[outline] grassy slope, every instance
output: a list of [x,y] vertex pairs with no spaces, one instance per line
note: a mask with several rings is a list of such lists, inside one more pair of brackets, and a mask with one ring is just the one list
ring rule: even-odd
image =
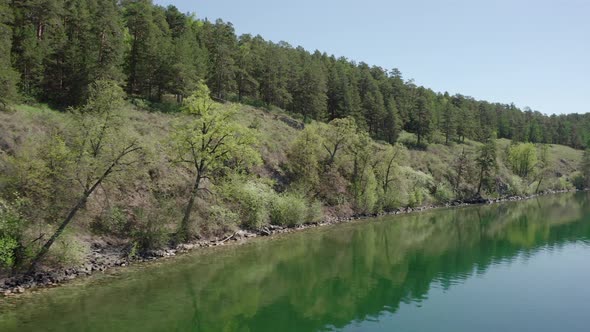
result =
[[[189,181],[189,174],[183,169],[176,167],[170,167],[165,155],[156,150],[166,145],[166,138],[174,117],[170,114],[142,111],[131,107],[123,111],[126,121],[136,129],[145,143],[153,147],[153,162],[150,169],[157,175],[153,185],[159,190],[174,194],[170,198],[177,207],[183,206]],[[238,121],[243,124],[259,130],[260,149],[265,164],[253,171],[262,177],[269,177],[280,180],[284,173],[282,165],[287,161],[286,152],[290,144],[297,137],[298,129],[294,128],[297,122],[279,111],[270,111],[258,109],[248,106],[240,106]],[[35,107],[20,105],[11,113],[0,113],[0,155],[7,154],[26,148],[28,140],[35,137],[41,137],[40,133],[47,133],[66,124],[68,119],[66,114],[54,111],[42,106]],[[104,208],[115,202],[122,206],[134,207],[149,204],[148,190],[143,179],[137,178],[131,181],[128,188],[119,188],[113,193],[96,195],[74,226],[72,231],[77,239],[82,239],[82,245],[87,246],[89,242],[97,240],[96,232],[91,231],[93,222],[100,221],[104,216]],[[403,162],[406,166],[433,176],[435,183],[449,177],[452,172],[453,164],[463,149],[473,155],[480,143],[469,141],[464,144],[455,144],[448,146],[441,144],[430,144],[425,151],[411,150],[407,160]],[[552,176],[546,183],[554,189],[566,181],[557,179],[563,175],[565,179],[576,170],[582,158],[582,152],[565,146],[551,145],[550,153]],[[499,139],[498,144],[498,154],[501,159],[509,140]],[[500,166],[500,176],[507,178],[514,177],[504,166]],[[216,235],[215,230],[202,225],[201,234]],[[170,215],[169,228],[172,229],[180,216]],[[411,140],[413,135],[405,132],[400,140]],[[201,214],[201,220],[207,217]]]

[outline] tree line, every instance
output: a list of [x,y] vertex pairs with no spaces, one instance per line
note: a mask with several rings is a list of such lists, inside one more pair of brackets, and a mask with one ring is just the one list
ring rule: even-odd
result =
[[493,131],[500,137],[524,142],[561,144],[584,149],[590,134],[590,116],[577,114],[548,116],[528,108],[520,109],[513,104],[489,103],[458,94],[437,93],[403,78],[400,71],[356,62],[317,51],[311,52],[284,42],[275,43],[250,34],[236,35],[233,25],[220,19],[213,22],[182,13],[175,6],[161,7],[148,0],[47,0],[0,0],[0,29],[4,37],[0,45],[1,100],[5,103],[19,95],[26,100],[34,99],[62,107],[83,105],[88,96],[90,84],[99,79],[115,80],[123,83],[129,96],[160,102],[165,95],[175,95],[179,102],[193,91],[200,80],[205,80],[214,98],[253,104],[279,107],[306,119],[329,120],[350,116],[374,138],[394,144],[402,129],[416,134],[419,146],[440,136],[447,143],[467,138],[482,141]]

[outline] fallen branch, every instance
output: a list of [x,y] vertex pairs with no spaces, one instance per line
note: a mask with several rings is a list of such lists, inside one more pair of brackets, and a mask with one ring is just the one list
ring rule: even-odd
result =
[[235,233],[220,241],[216,241],[215,243],[217,244],[221,244],[224,243],[229,240],[233,238],[237,233],[236,231]]

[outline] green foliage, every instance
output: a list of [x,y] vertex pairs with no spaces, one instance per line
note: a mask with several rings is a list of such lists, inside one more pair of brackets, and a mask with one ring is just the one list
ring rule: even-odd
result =
[[429,137],[432,131],[432,121],[431,106],[428,100],[425,96],[419,96],[416,100],[413,112],[411,112],[410,120],[408,126],[411,131],[416,133],[417,139],[417,143],[416,143],[418,147],[424,147],[425,145],[424,140]]
[[384,196],[389,196],[399,182],[397,176],[401,164],[407,162],[408,155],[407,150],[403,145],[398,144],[394,145],[386,145],[378,147],[374,159],[373,165],[376,178],[380,185]]
[[58,266],[76,266],[84,263],[90,250],[89,244],[77,238],[71,232],[67,232],[55,242],[55,245],[50,250],[49,254],[51,258],[52,263]]
[[[26,100],[47,102],[67,112],[59,113],[33,106],[18,106],[14,114],[0,113],[0,194],[12,199],[16,193],[25,199],[17,222],[44,232],[55,229],[71,211],[86,210],[79,218],[95,222],[101,232],[131,237],[139,251],[166,244],[178,210],[185,209],[179,233],[223,234],[239,225],[257,229],[273,221],[284,224],[320,221],[323,205],[351,213],[370,213],[473,196],[486,190],[488,195],[523,194],[553,188],[589,187],[590,179],[590,152],[579,166],[579,152],[546,144],[537,152],[532,144],[547,143],[583,148],[590,137],[590,115],[548,116],[512,105],[488,103],[465,96],[436,93],[404,79],[397,69],[391,70],[269,41],[249,35],[237,36],[231,22],[199,20],[171,6],[165,8],[146,1],[83,0],[79,1],[0,1],[0,31],[4,37],[0,42],[0,103],[12,102],[19,92]],[[508,148],[508,168],[496,159],[496,141],[490,133],[522,143]],[[24,232],[22,228],[2,241],[3,253],[17,250]],[[275,121],[288,116],[305,121],[305,129]],[[226,99],[264,106],[267,110],[240,109]],[[160,208],[166,204],[167,215],[160,215],[145,207],[147,201]],[[195,227],[190,213],[198,209],[201,223]],[[124,102],[129,97],[136,108],[154,112],[138,112]],[[74,236],[57,241],[62,248],[64,241],[75,241]],[[138,154],[139,141],[148,153]],[[115,209],[104,211],[115,200]]]
[[240,216],[237,212],[233,211],[226,207],[218,205],[214,205],[208,208],[208,217],[206,227],[208,232],[217,235],[222,235],[228,232],[236,231],[240,223]]
[[292,227],[306,223],[316,223],[321,221],[323,217],[322,204],[316,200],[309,201],[309,199],[298,193],[288,192],[282,194],[272,195],[269,208],[270,214],[270,222],[273,224]]
[[377,212],[377,206],[379,198],[379,192],[380,188],[379,187],[373,171],[371,168],[367,168],[364,172],[363,176],[363,180],[361,182],[361,190],[357,191],[355,200],[356,210],[361,213],[372,213]]
[[307,221],[309,213],[305,198],[302,197],[296,194],[286,193],[284,194],[276,195],[270,205],[270,221],[274,224],[288,226],[293,226],[300,225]]
[[255,149],[256,137],[251,130],[235,122],[236,109],[232,107],[224,107],[213,102],[209,96],[209,90],[204,84],[200,83],[199,87],[194,94],[185,101],[184,113],[190,116],[177,123],[171,137],[174,152],[178,162],[187,163],[197,167],[204,165],[212,173],[216,173],[230,165],[245,167],[257,164],[261,162],[259,153]]
[[529,193],[529,191],[524,180],[520,177],[516,175],[509,175],[506,180],[506,183],[508,187],[506,191],[501,193],[501,194],[505,195],[516,196],[524,195]]
[[142,252],[149,250],[162,248],[170,239],[170,233],[166,226],[167,218],[167,212],[173,212],[168,209],[158,206],[154,207],[138,208],[133,211],[134,218],[131,222],[130,234],[137,251]]
[[13,101],[17,95],[17,91],[16,87],[18,80],[18,74],[12,67],[12,58],[11,54],[12,40],[12,30],[11,25],[13,22],[12,11],[9,7],[9,1],[5,0],[0,0],[0,33],[3,37],[0,41],[0,110],[2,110],[7,103]]
[[269,213],[270,205],[275,195],[276,195],[270,186],[261,182],[251,181],[243,182],[239,180],[232,180],[223,184],[221,189],[224,196],[234,204],[239,212],[241,223],[246,227],[252,229],[259,229],[269,223]]
[[575,173],[571,175],[571,182],[574,187],[579,190],[583,190],[587,188],[587,179],[582,173],[578,172]]
[[[140,148],[128,129],[124,132],[119,109],[114,107],[122,107],[123,92],[114,81],[98,81],[92,86],[87,105],[79,110],[72,111],[71,116],[73,120],[66,129],[54,129],[49,137],[37,136],[46,139],[42,142],[34,144],[30,153],[20,153],[9,159],[9,166],[29,164],[28,160],[34,161],[30,166],[30,171],[25,171],[26,177],[14,176],[23,170],[12,169],[13,174],[9,175],[10,181],[29,201],[46,208],[42,215],[47,223],[60,223],[58,227],[41,248],[32,262],[31,270],[47,254],[55,242],[61,243],[60,237],[97,188],[107,180],[117,180],[118,176],[137,162],[137,153]],[[28,217],[36,217],[33,213]]]
[[431,175],[423,173],[424,172],[414,170],[408,167],[405,167],[401,169],[403,176],[407,182],[407,194],[408,196],[407,201],[407,205],[411,207],[416,207],[422,205],[429,197],[429,193],[434,186],[434,180]]
[[374,151],[372,141],[366,132],[361,131],[352,136],[347,151],[351,156],[353,163],[351,177],[352,193],[354,196],[355,209],[360,213],[374,213],[378,198],[377,189],[381,189],[378,185],[373,168],[372,162]]
[[317,200],[313,200],[309,205],[308,210],[306,217],[306,223],[317,223],[322,221],[324,216],[323,213],[323,209],[322,204],[321,202]]
[[484,186],[490,191],[492,191],[492,181],[498,166],[497,159],[496,144],[494,138],[488,138],[485,144],[479,148],[476,163],[479,169],[479,183],[477,193],[480,194],[482,189]]
[[[586,188],[590,187],[590,149],[586,149],[584,152],[582,161],[581,166],[581,175],[583,179],[584,182],[582,187]],[[584,188],[580,188],[580,184],[579,183],[575,186],[579,189],[583,189]]]
[[457,111],[455,106],[449,101],[444,101],[443,116],[441,126],[442,131],[445,137],[445,144],[449,144],[455,137],[457,133]]
[[294,182],[294,186],[298,187],[302,192],[315,192],[319,189],[321,168],[320,163],[321,145],[322,138],[318,131],[316,126],[307,126],[299,135],[289,148],[287,155],[289,162],[287,166]]
[[448,183],[444,182],[443,183],[439,183],[435,188],[434,197],[437,202],[442,203],[448,203],[455,199],[455,196],[451,187]]
[[12,268],[16,261],[17,251],[21,246],[22,235],[25,225],[25,221],[20,211],[23,204],[22,199],[17,199],[11,203],[5,201],[0,198],[0,269],[5,268]]
[[94,231],[98,233],[111,234],[119,236],[125,236],[129,229],[129,222],[126,214],[123,208],[116,206],[106,210],[99,218],[93,222],[92,227]]
[[13,266],[15,262],[15,252],[18,247],[18,242],[14,238],[8,237],[0,237],[0,268],[9,268]]
[[514,144],[509,147],[508,160],[514,172],[521,177],[526,178],[532,174],[538,162],[537,155],[537,150],[534,144],[530,143],[522,143],[520,144]]
[[373,138],[394,144],[402,129],[417,135],[411,146],[424,150],[429,142],[444,139],[445,144],[468,139],[484,141],[490,132],[496,132],[499,137],[521,142],[561,144],[583,149],[590,138],[590,116],[577,114],[550,116],[511,104],[492,103],[461,95],[440,94],[404,79],[398,69],[389,70],[318,51],[310,52],[283,42],[276,43],[248,34],[237,36],[233,24],[220,20],[196,19],[193,15],[181,13],[175,6],[163,7],[146,0],[136,1],[87,0],[73,1],[4,1],[0,2],[0,31],[4,37],[0,43],[0,104],[12,101],[19,92],[28,100],[40,99],[63,108],[82,105],[87,99],[92,82],[99,80],[125,81],[128,96],[154,101],[154,108],[167,112],[178,108],[161,102],[167,98],[180,105],[204,79],[216,101],[234,100],[273,109],[280,108],[304,119],[329,120],[350,117]]
[[341,152],[348,147],[355,139],[357,131],[357,126],[355,120],[351,117],[333,120],[327,125],[321,125],[318,129],[322,134],[323,139],[322,144],[324,150],[324,161],[326,165],[332,165]]
[[186,165],[192,173],[194,178],[191,182],[190,195],[179,230],[180,237],[190,237],[189,228],[190,218],[195,200],[200,191],[204,189],[201,182],[204,178],[213,181],[224,174],[238,171],[261,162],[259,151],[255,149],[257,140],[252,130],[235,121],[236,110],[232,107],[223,107],[212,100],[209,95],[209,90],[205,84],[199,83],[196,92],[185,101],[183,112],[187,115],[176,124],[171,134],[172,149],[176,163]]
[[410,194],[410,196],[408,200],[408,206],[412,208],[419,206],[423,203],[424,199],[424,192],[422,188],[415,188]]

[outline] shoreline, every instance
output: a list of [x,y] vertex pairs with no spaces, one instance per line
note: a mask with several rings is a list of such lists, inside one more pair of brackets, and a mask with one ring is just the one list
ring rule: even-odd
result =
[[228,245],[240,245],[246,243],[252,238],[272,236],[282,234],[296,232],[308,229],[386,216],[401,215],[432,210],[442,208],[452,208],[494,204],[532,199],[537,197],[576,192],[580,190],[554,190],[526,196],[511,196],[495,199],[478,198],[464,201],[454,201],[449,203],[436,205],[427,205],[414,208],[407,207],[384,213],[328,218],[319,223],[305,224],[294,227],[288,227],[273,225],[266,226],[256,231],[244,230],[239,230],[221,239],[200,240],[178,245],[174,247],[149,251],[145,256],[128,258],[128,245],[119,245],[92,243],[91,251],[86,260],[81,266],[68,268],[60,268],[36,272],[33,276],[19,275],[0,280],[0,297],[16,296],[37,289],[56,287],[75,279],[86,277],[115,268],[123,268],[137,263],[154,261],[162,259],[167,259],[203,248]]

